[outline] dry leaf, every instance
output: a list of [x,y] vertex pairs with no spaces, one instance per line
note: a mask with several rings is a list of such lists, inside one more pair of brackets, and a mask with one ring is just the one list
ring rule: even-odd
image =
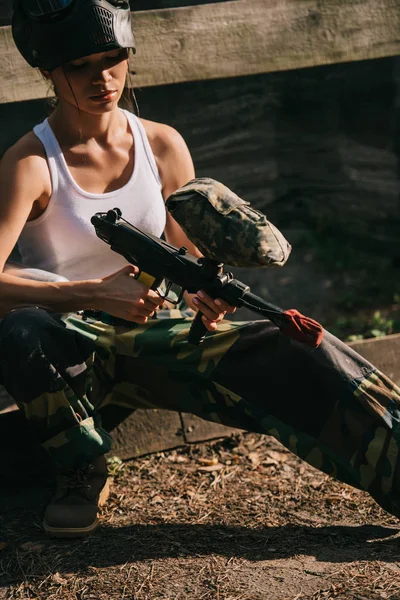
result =
[[60,585],[64,585],[69,582],[68,581],[67,579],[62,577],[59,572],[57,572],[53,574],[51,578],[55,583]]
[[4,542],[0,541],[0,551],[1,551],[8,547],[8,543],[6,542]]
[[21,544],[20,548],[26,551],[39,552],[44,548],[44,544],[32,542],[29,542],[29,541],[22,544]]
[[210,459],[208,458],[199,458],[198,461],[200,463],[207,466],[210,466],[218,464],[218,458],[216,457],[214,457]]
[[321,487],[323,485],[324,481],[318,480],[312,480],[309,485],[315,489],[317,489]]
[[163,499],[158,495],[157,495],[153,497],[151,501],[151,504],[159,504],[163,503]]
[[260,463],[260,457],[259,453],[255,452],[251,452],[247,455],[250,460],[253,466],[258,466]]
[[289,456],[288,454],[276,451],[271,450],[267,452],[268,457],[278,462],[278,463],[282,463],[286,461],[287,460]]
[[200,467],[198,467],[198,471],[208,472],[212,472],[222,470],[224,467],[224,465],[220,463],[216,463],[218,464],[213,464],[208,466]]
[[189,458],[187,456],[181,455],[179,455],[175,458],[175,462],[180,463],[185,463],[189,462]]
[[279,463],[275,459],[269,458],[261,463],[263,464],[261,465],[266,466],[277,466]]

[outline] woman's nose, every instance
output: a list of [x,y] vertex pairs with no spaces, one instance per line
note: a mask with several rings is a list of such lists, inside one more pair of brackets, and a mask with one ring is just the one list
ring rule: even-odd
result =
[[111,74],[108,70],[104,69],[104,70],[97,71],[93,76],[92,81],[93,84],[100,84],[109,82],[112,78]]

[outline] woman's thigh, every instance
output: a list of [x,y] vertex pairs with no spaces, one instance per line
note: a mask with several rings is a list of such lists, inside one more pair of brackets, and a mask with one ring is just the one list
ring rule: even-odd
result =
[[[84,324],[75,318],[75,327],[86,328],[96,341],[98,356],[108,380],[113,380],[113,390],[104,401],[191,412],[203,418],[246,429],[274,435],[289,448],[316,466],[334,472],[338,467],[323,463],[328,452],[339,463],[353,462],[355,470],[361,469],[366,455],[380,452],[397,425],[400,405],[399,391],[391,381],[345,344],[327,332],[319,348],[313,349],[284,337],[270,321],[258,321],[250,323],[225,322],[199,346],[192,346],[186,341],[191,320],[177,319],[155,320],[129,330],[117,330],[109,326]],[[321,451],[315,452],[315,443]],[[371,459],[378,460],[378,454]]]
[[[326,331],[320,347],[313,349],[282,336],[274,325],[267,321],[244,323],[225,322],[199,346],[189,345],[187,338],[191,321],[183,319],[151,320],[144,326],[118,330],[100,324],[84,325],[95,340],[100,369],[114,385],[104,401],[136,406],[158,407],[194,413],[200,417],[247,430],[273,435],[293,452],[315,467],[345,482],[368,491],[387,510],[400,517],[400,429],[400,390],[384,375],[349,347]],[[69,325],[81,329],[83,325],[76,320]]]

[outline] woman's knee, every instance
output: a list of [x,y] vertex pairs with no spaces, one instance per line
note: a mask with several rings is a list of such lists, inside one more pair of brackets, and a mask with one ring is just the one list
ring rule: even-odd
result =
[[24,307],[13,310],[4,317],[0,325],[0,354],[4,356],[8,354],[11,348],[22,343],[28,347],[31,340],[37,343],[38,337],[40,340],[40,331],[48,321],[50,315],[43,309],[32,307]]
[[57,373],[48,356],[48,339],[53,327],[58,327],[58,322],[56,318],[43,309],[32,307],[26,307],[11,311],[3,320],[0,326],[0,381],[11,395],[15,398],[18,403],[26,403],[38,396],[44,391],[58,391]]

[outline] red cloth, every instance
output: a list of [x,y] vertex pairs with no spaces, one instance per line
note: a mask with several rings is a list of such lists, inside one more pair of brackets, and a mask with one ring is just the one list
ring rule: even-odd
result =
[[283,312],[281,316],[287,317],[287,322],[280,327],[282,334],[315,348],[319,346],[323,339],[324,331],[321,325],[316,321],[303,315],[295,309],[291,309]]

